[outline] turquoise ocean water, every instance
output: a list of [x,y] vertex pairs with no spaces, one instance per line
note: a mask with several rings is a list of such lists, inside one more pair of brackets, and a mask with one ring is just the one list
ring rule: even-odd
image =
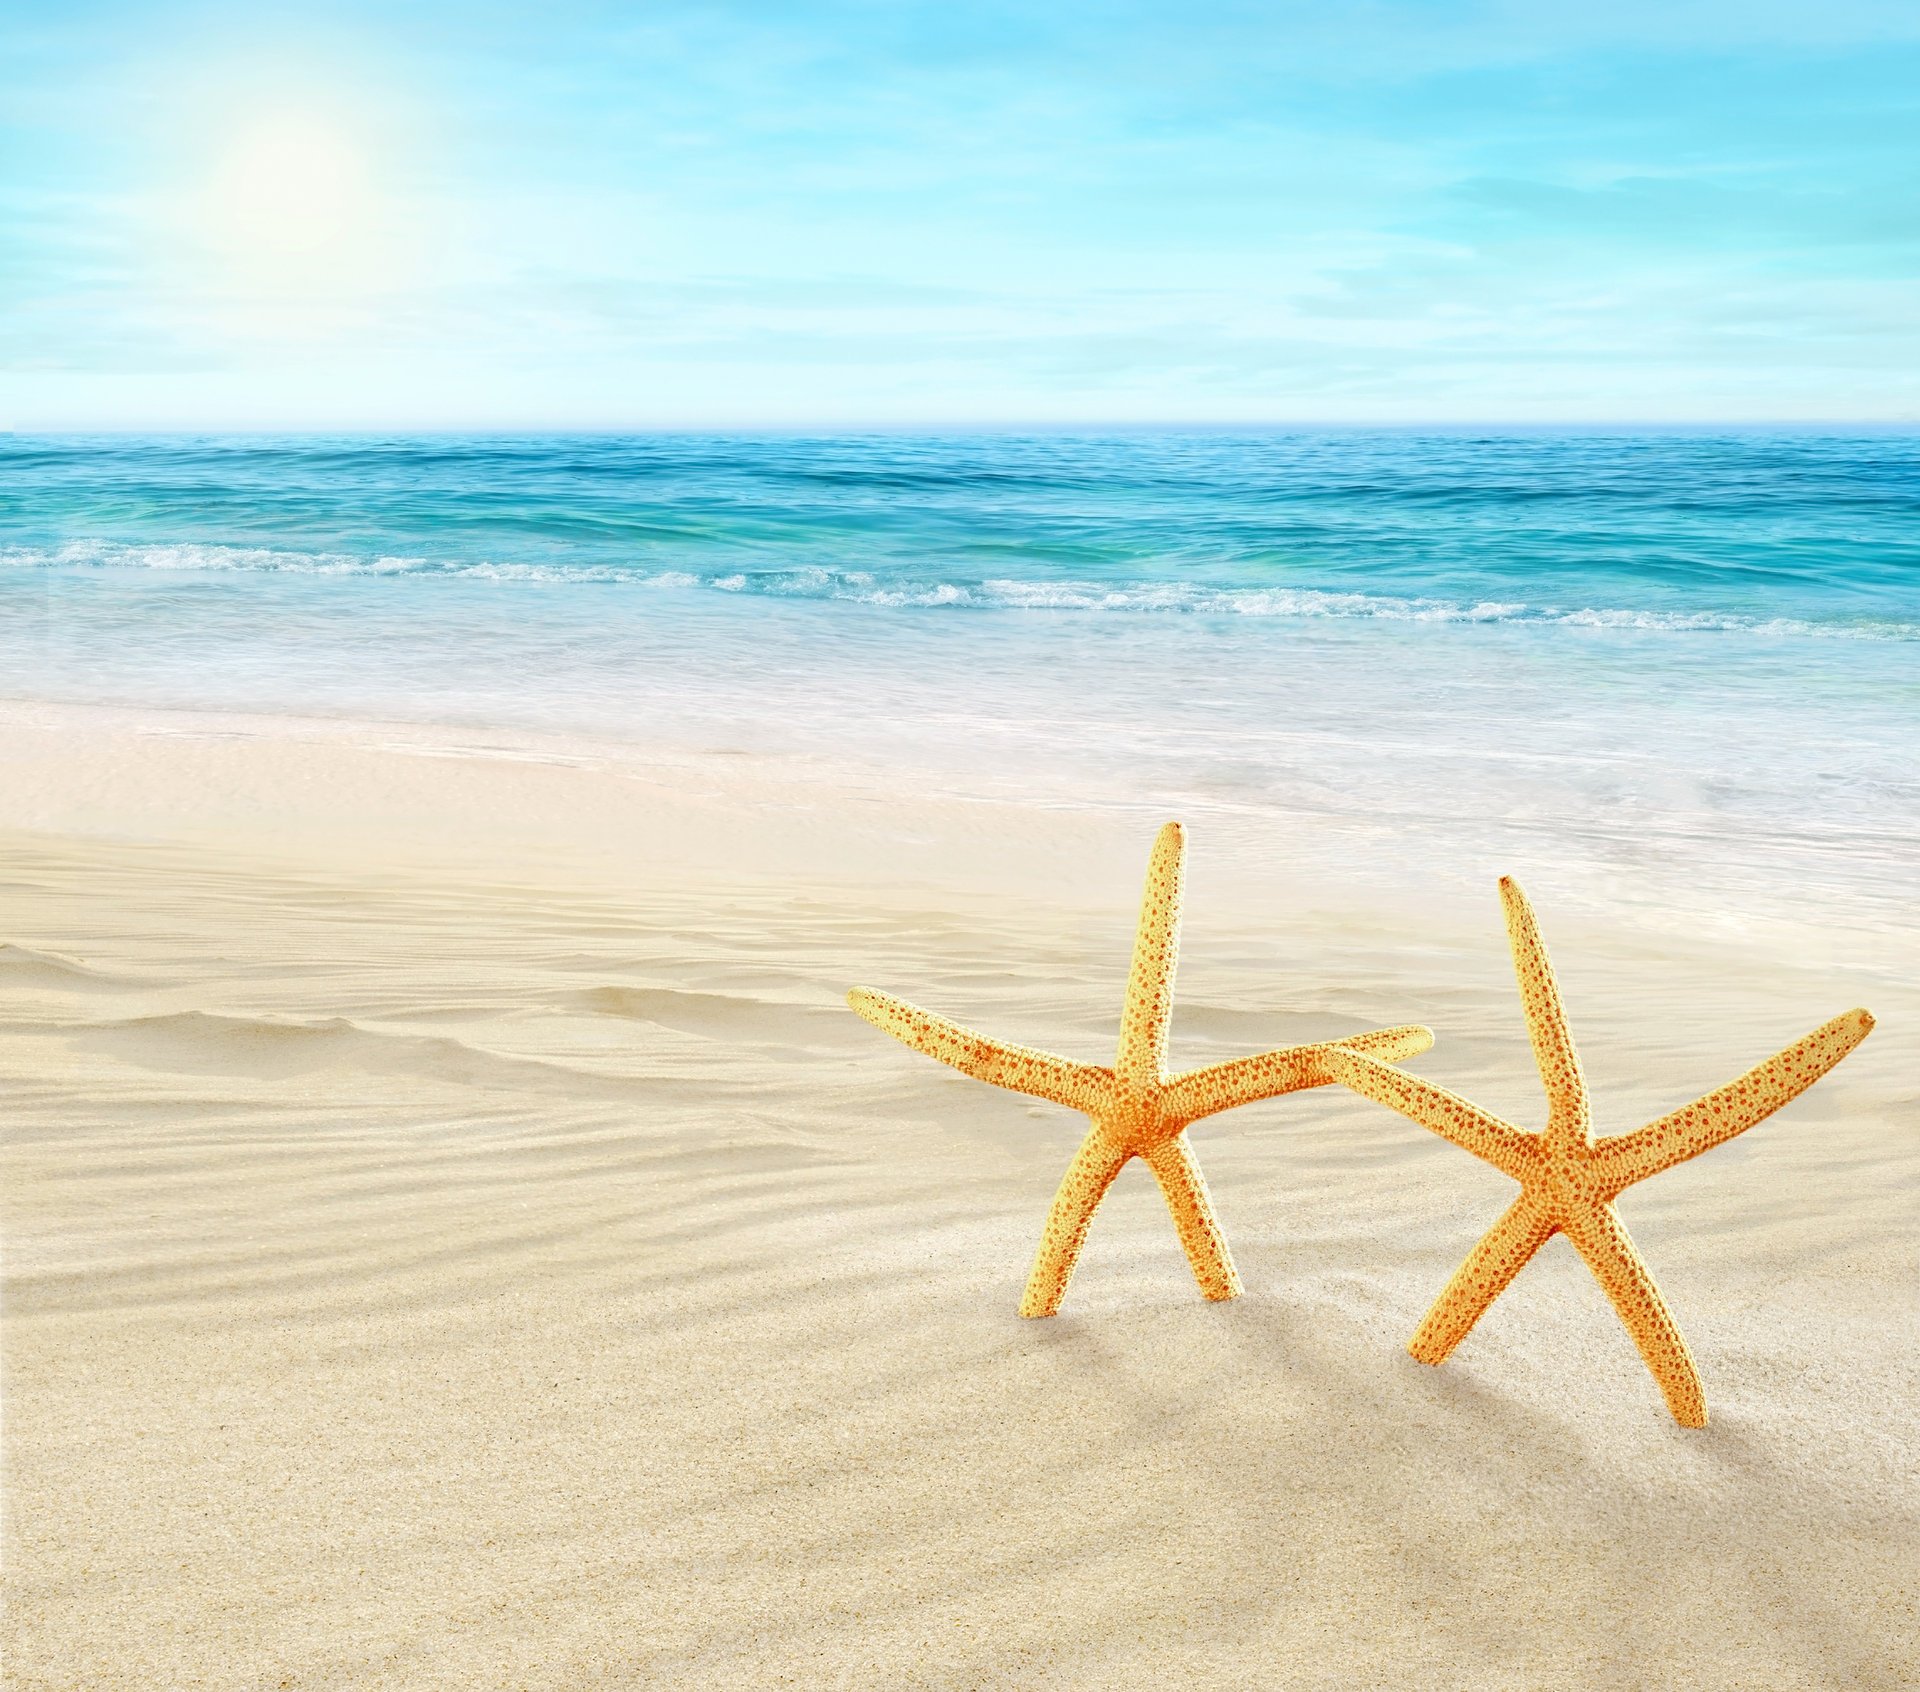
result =
[[1104,435],[0,438],[0,606],[9,697],[537,731],[684,755],[713,752],[924,790],[1043,803],[1180,805],[1356,829],[1417,859],[1424,830],[1484,831],[1489,862],[1532,831],[1614,878],[1713,865],[1723,897],[1811,880],[1868,921],[1910,920],[1920,791],[1920,438],[1910,433],[1189,432]]

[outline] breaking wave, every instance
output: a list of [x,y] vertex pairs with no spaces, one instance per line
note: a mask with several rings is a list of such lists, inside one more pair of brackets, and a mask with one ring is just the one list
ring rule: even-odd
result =
[[144,544],[78,540],[50,548],[0,547],[0,568],[113,569],[191,572],[274,572],[300,576],[453,578],[510,583],[617,583],[639,589],[849,602],[884,608],[1011,610],[1078,613],[1101,612],[1290,619],[1349,619],[1438,624],[1526,624],[1671,633],[1739,633],[1767,637],[1812,637],[1899,641],[1920,639],[1920,623],[1859,617],[1817,620],[1754,616],[1728,611],[1687,611],[1560,605],[1501,599],[1460,600],[1296,587],[1230,586],[1188,581],[1033,579],[994,576],[969,581],[893,576],[814,565],[705,573],[634,565],[453,561],[398,555],[373,556],[194,543]]

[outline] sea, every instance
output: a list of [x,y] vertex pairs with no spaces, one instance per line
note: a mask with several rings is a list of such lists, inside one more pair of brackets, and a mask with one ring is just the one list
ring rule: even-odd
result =
[[1887,431],[1189,430],[846,434],[0,436],[0,694],[19,699],[269,718],[443,725],[683,759],[747,759],[845,804],[867,794],[1212,816],[1277,842],[1275,874],[1313,838],[1413,878],[1545,865],[1564,889],[1666,909],[1693,899],[1732,922],[1747,908],[1920,933],[1920,433]]

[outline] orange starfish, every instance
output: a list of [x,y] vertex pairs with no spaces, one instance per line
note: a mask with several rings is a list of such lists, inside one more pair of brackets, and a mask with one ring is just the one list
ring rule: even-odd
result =
[[1591,1132],[1587,1088],[1551,967],[1531,908],[1517,883],[1506,877],[1500,885],[1523,1006],[1550,1110],[1544,1133],[1527,1133],[1431,1082],[1388,1067],[1363,1053],[1332,1051],[1324,1061],[1335,1078],[1477,1155],[1521,1183],[1522,1193],[1474,1248],[1424,1318],[1408,1348],[1416,1359],[1434,1366],[1444,1361],[1491,1303],[1554,1232],[1564,1232],[1585,1260],[1633,1338],[1679,1424],[1706,1426],[1706,1405],[1698,1370],[1669,1309],[1612,1205],[1623,1189],[1713,1148],[1754,1126],[1806,1090],[1857,1046],[1874,1025],[1863,1008],[1846,1012],[1726,1085],[1632,1132],[1596,1141]]
[[1124,1164],[1142,1156],[1158,1180],[1202,1293],[1213,1301],[1235,1298],[1242,1288],[1184,1128],[1231,1107],[1328,1082],[1321,1058],[1336,1046],[1392,1061],[1418,1054],[1433,1044],[1430,1030],[1412,1026],[1375,1031],[1343,1041],[1274,1050],[1170,1077],[1166,1065],[1177,955],[1185,844],[1182,826],[1171,822],[1161,829],[1153,848],[1123,1013],[1118,1053],[1113,1068],[1094,1066],[990,1038],[888,995],[857,987],[847,996],[854,1011],[903,1042],[978,1079],[1083,1111],[1093,1123],[1058,1189],[1020,1308],[1023,1317],[1051,1316],[1057,1312],[1098,1204]]

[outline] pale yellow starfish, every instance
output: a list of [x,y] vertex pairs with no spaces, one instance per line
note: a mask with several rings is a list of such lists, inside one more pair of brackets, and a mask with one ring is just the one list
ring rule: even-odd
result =
[[1510,877],[1500,884],[1522,1003],[1550,1108],[1544,1133],[1525,1132],[1431,1082],[1389,1067],[1362,1053],[1330,1052],[1328,1071],[1351,1088],[1410,1117],[1521,1182],[1522,1193],[1474,1248],[1427,1314],[1408,1347],[1415,1359],[1435,1366],[1444,1361],[1494,1299],[1554,1232],[1564,1232],[1593,1272],[1636,1343],[1678,1423],[1703,1427],[1708,1417],[1699,1373],[1676,1323],[1612,1204],[1623,1189],[1730,1140],[1775,1112],[1816,1082],[1865,1038],[1874,1021],[1863,1008],[1844,1013],[1723,1087],[1635,1131],[1596,1141],[1591,1132],[1587,1089],[1557,986],[1531,907]]
[[1432,1045],[1431,1031],[1415,1025],[1371,1032],[1343,1041],[1274,1050],[1170,1077],[1166,1065],[1177,955],[1185,844],[1181,825],[1169,822],[1155,840],[1133,955],[1115,1066],[1098,1067],[990,1038],[888,995],[857,987],[848,996],[857,1013],[910,1046],[981,1080],[1083,1111],[1093,1123],[1058,1189],[1020,1308],[1024,1317],[1052,1316],[1058,1309],[1097,1205],[1125,1163],[1142,1156],[1160,1184],[1200,1288],[1210,1300],[1232,1299],[1242,1288],[1184,1128],[1197,1120],[1246,1103],[1325,1083],[1331,1078],[1319,1060],[1336,1045],[1392,1061],[1419,1054]]

